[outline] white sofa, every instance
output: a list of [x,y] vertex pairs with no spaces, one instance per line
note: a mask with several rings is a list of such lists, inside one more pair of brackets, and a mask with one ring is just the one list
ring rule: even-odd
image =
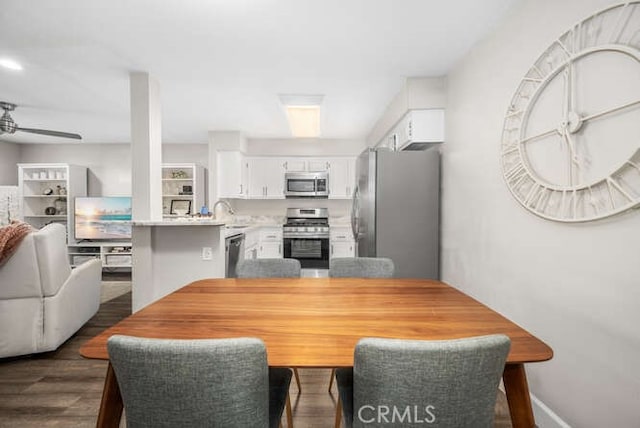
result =
[[0,358],[55,350],[89,320],[97,311],[100,305],[101,265],[100,260],[91,260],[72,270],[69,264],[67,252],[65,227],[59,224],[51,224],[25,237],[14,254],[0,269]]

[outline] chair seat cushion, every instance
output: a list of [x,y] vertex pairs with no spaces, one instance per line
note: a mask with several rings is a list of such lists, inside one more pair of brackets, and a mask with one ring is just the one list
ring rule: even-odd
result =
[[269,425],[271,428],[275,428],[279,427],[283,411],[286,401],[292,376],[292,370],[285,368],[269,368]]

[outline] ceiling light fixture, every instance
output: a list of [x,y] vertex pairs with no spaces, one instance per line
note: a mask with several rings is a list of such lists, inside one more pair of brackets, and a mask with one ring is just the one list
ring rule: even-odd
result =
[[12,70],[19,71],[23,70],[23,66],[16,61],[8,58],[0,58],[0,66]]
[[284,107],[286,112],[292,134],[294,137],[303,138],[311,138],[320,136],[320,111],[323,98],[323,95],[279,95],[280,101]]

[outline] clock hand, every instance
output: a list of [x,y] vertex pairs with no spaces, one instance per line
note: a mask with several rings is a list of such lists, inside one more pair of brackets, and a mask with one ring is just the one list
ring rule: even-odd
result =
[[537,139],[556,133],[560,135],[563,135],[558,131],[557,127],[553,129],[549,130],[536,135],[530,136],[519,141],[520,144],[536,139]]
[[609,114],[628,108],[638,104],[640,104],[640,100],[636,100],[623,105],[612,108],[604,111],[587,116],[586,116],[582,118],[582,122],[585,122],[589,120],[598,118],[603,116]]
[[565,129],[562,135],[563,135],[564,138],[569,148],[571,156],[571,161],[576,164],[577,167],[580,167],[580,161],[576,153],[575,146],[570,136],[570,133]]
[[573,61],[569,60],[564,71],[565,77],[565,89],[564,112],[564,122],[568,121],[568,117],[570,112],[574,109],[573,90]]

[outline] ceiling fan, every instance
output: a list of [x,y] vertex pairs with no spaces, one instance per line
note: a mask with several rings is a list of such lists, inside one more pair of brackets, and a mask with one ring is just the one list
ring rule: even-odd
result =
[[82,139],[81,135],[77,134],[50,130],[36,129],[19,127],[14,121],[10,115],[9,111],[14,111],[16,105],[11,103],[0,101],[0,108],[4,109],[4,113],[0,118],[0,135],[4,133],[13,134],[18,131],[35,134],[66,138],[78,139]]

